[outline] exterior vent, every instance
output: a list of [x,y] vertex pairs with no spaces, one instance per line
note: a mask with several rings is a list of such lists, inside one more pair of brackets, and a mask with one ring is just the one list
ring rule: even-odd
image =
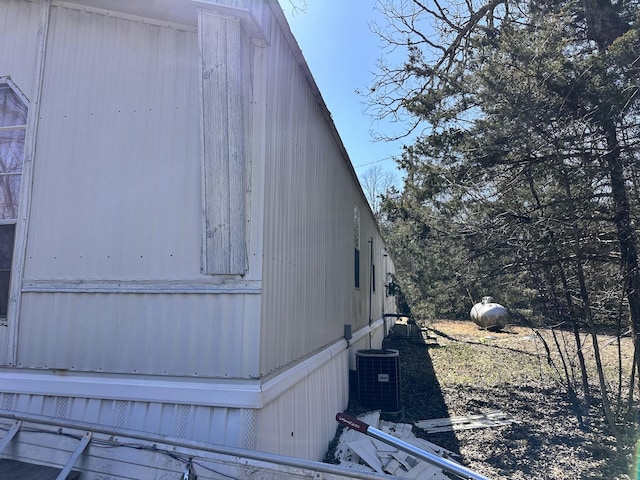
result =
[[387,349],[379,350],[373,350],[359,350],[356,354],[356,366],[359,403],[365,407],[382,410],[384,412],[400,412],[400,380],[399,351]]

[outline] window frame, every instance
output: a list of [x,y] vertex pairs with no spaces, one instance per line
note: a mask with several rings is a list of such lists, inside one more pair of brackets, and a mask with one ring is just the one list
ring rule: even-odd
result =
[[8,325],[11,314],[11,299],[17,288],[15,276],[16,267],[19,263],[18,258],[22,258],[23,253],[22,250],[18,251],[19,241],[18,232],[21,207],[27,186],[25,184],[25,173],[27,153],[27,145],[28,127],[30,108],[30,104],[29,100],[9,76],[0,76],[0,87],[9,88],[13,94],[17,96],[27,110],[24,124],[0,126],[0,131],[24,130],[24,148],[22,154],[22,165],[19,173],[11,172],[0,173],[0,176],[20,176],[20,185],[16,207],[15,218],[10,218],[0,219],[0,225],[5,226],[9,225],[14,227],[13,234],[13,244],[11,250],[11,257],[6,295],[6,312],[0,316],[0,326],[4,326]]

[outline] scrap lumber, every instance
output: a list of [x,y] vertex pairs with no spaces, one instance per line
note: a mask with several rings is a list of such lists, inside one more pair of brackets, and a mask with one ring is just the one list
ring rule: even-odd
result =
[[494,427],[508,425],[514,423],[519,423],[515,420],[509,419],[505,413],[498,411],[494,411],[484,414],[472,415],[456,417],[433,419],[429,420],[423,420],[415,422],[415,426],[426,431],[428,433],[435,433],[449,431]]
[[359,440],[350,442],[348,443],[348,447],[355,453],[369,466],[375,471],[379,473],[383,473],[383,463],[381,459],[377,454],[377,451],[371,439],[365,436]]
[[398,438],[405,439],[413,437],[413,425],[404,423],[396,423],[384,420],[379,422],[378,428],[386,433],[390,434]]
[[[371,438],[351,429],[345,429],[341,434],[335,454],[335,458],[342,466],[360,471],[378,472],[405,478],[437,480],[450,480],[439,467],[430,464],[377,439]],[[414,437],[413,424],[403,424],[380,420],[380,412],[376,411],[359,416],[358,419],[368,424],[376,427],[421,449],[449,459],[456,454],[425,440]]]
[[[360,458],[356,452],[349,448],[349,443],[357,441],[362,438],[362,434],[354,430],[349,429],[345,429],[340,436],[340,440],[335,453],[335,457],[338,462],[343,465],[349,466],[349,468],[356,468],[361,471],[364,468],[356,467],[358,465],[364,466],[360,462]],[[368,423],[373,422],[378,425],[381,412],[378,410],[363,415],[360,419]],[[375,471],[372,469],[364,467],[365,471]]]

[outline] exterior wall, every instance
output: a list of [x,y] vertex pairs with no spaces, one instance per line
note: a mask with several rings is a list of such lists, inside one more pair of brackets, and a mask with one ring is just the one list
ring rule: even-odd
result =
[[264,398],[268,403],[257,412],[257,433],[256,446],[258,450],[275,453],[284,453],[301,458],[321,460],[326,453],[329,441],[335,437],[337,425],[334,419],[336,414],[344,410],[348,404],[349,396],[349,369],[355,369],[355,352],[360,349],[370,348],[370,336],[374,345],[380,345],[384,336],[384,322],[378,321],[356,332],[349,345],[343,340],[337,342],[317,354],[309,361],[302,362],[301,366],[295,367],[286,373],[274,378],[273,382],[289,382],[292,388],[281,388],[282,394],[274,398]]
[[350,343],[340,340],[276,376],[265,380],[212,382],[204,378],[188,380],[184,378],[143,376],[136,374],[104,377],[51,368],[45,371],[19,370],[15,373],[2,373],[4,385],[12,387],[0,394],[0,409],[37,414],[116,427],[146,431],[217,444],[222,444],[308,459],[320,460],[326,452],[328,443],[336,433],[335,414],[347,406],[349,395],[349,369],[355,369],[355,351],[380,344],[388,326],[381,320],[356,332]]
[[197,47],[197,33],[100,13],[53,5],[50,16],[37,140],[25,283],[36,282],[41,286],[77,282],[116,280],[122,284],[136,280],[175,280],[199,277],[200,185]]
[[[27,160],[17,244],[19,252],[8,325],[0,325],[0,358],[3,387],[0,400],[5,409],[57,416],[320,460],[335,432],[334,415],[348,404],[348,371],[357,348],[377,348],[387,331],[381,319],[392,305],[384,293],[385,274],[393,269],[342,143],[277,3],[271,0],[230,0],[234,11],[216,3],[214,16],[196,10],[210,4],[176,0],[145,2],[81,0],[82,5],[64,2],[0,0],[0,22],[9,18],[0,32],[0,76],[10,75],[31,99],[27,137],[33,157]],[[210,220],[221,221],[214,207],[228,196],[217,189],[212,169],[230,166],[212,154],[219,147],[231,160],[237,148],[247,158],[225,181],[239,181],[232,193],[244,221],[231,227],[246,249],[246,264],[236,258],[230,268],[215,257],[225,250],[211,240]],[[222,107],[236,109],[233,145],[207,144],[217,130],[202,119]],[[216,91],[210,78],[236,78],[245,83],[236,88],[242,104],[202,100]],[[354,286],[354,206],[360,211],[360,288]],[[222,53],[227,62],[225,76],[212,70]],[[375,293],[370,293],[370,254],[376,267]],[[345,324],[351,325],[355,336],[350,346],[343,338]],[[224,56],[234,51],[237,36],[243,40],[239,58]],[[15,42],[24,45],[23,55],[16,55]]]
[[[384,289],[383,243],[347,155],[309,72],[304,64],[298,47],[282,30],[273,28],[268,49],[263,52],[263,70],[255,72],[258,82],[266,86],[266,120],[262,127],[266,130],[263,160],[265,164],[264,241],[263,267],[264,271],[262,336],[261,341],[261,374],[269,373],[343,337],[344,324],[351,324],[353,332],[382,317]],[[360,211],[360,288],[354,287],[354,206]],[[376,292],[369,298],[370,259],[369,238],[373,238],[373,257],[376,268]]]
[[[23,304],[18,345],[18,366],[23,368],[58,369],[74,372],[96,372],[168,376],[238,378],[257,377],[258,353],[251,339],[259,329],[259,295],[232,295],[129,293],[56,293],[28,292],[23,294]],[[244,343],[238,342],[238,338],[246,338]]]
[[16,364],[32,368],[62,368],[78,371],[249,378],[258,376],[257,340],[255,334],[259,329],[259,291],[247,276],[239,283],[201,274],[201,178],[197,34],[194,28],[159,24],[97,11],[69,8],[66,4],[51,6],[39,122],[24,276]]
[[288,454],[299,458],[322,459],[326,453],[329,441],[335,436],[336,428],[335,421],[331,421],[337,413],[343,410],[348,403],[348,388],[343,387],[348,384],[348,350],[339,343],[332,351],[334,355],[310,374],[297,382],[280,397],[259,411],[257,418],[257,450],[275,453],[288,452]]

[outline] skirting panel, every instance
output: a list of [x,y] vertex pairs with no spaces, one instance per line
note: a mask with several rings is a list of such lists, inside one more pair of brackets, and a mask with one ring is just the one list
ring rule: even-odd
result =
[[0,408],[10,411],[41,415],[127,429],[161,434],[179,438],[251,449],[255,449],[256,426],[256,417],[254,409],[216,407],[191,405],[80,398],[58,396],[6,393],[0,393]]
[[308,372],[306,376],[300,379],[282,394],[257,412],[258,433],[257,438],[257,450],[312,460],[321,460],[326,454],[329,442],[334,438],[338,425],[335,420],[336,413],[343,411],[348,406],[349,396],[349,367],[357,349],[368,348],[371,342],[372,348],[380,348],[385,335],[385,323],[381,319],[372,325],[354,333],[349,348],[334,352],[323,364]]

